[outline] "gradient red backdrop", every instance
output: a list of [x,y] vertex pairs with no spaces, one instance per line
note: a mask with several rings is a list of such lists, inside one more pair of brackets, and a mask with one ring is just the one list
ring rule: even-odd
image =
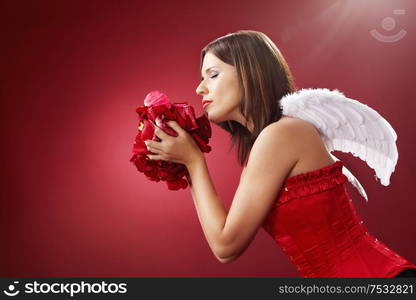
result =
[[[413,88],[415,83],[415,1],[352,1],[317,0],[313,1],[216,1],[2,1],[0,5],[2,40],[1,96],[3,132],[0,223],[1,233],[0,273],[1,277],[88,277],[92,276],[113,277],[212,277],[299,277],[296,269],[270,237],[261,229],[247,251],[234,263],[222,265],[213,256],[203,235],[189,190],[168,191],[165,184],[147,181],[129,161],[137,127],[135,110],[150,90],[161,89],[174,101],[187,101],[195,107],[199,116],[202,112],[201,97],[194,93],[200,78],[199,63],[200,50],[215,38],[240,29],[261,30],[276,43],[292,68],[298,87],[318,87],[335,88],[375,109],[390,122],[398,135],[399,161],[388,188],[374,180],[374,172],[364,162],[350,154],[335,152],[365,187],[369,197],[367,204],[350,185],[349,190],[359,213],[373,234],[404,257],[416,263],[416,226],[414,219],[416,204],[412,190],[416,178],[414,152],[415,105]],[[212,152],[205,155],[217,190],[228,208],[238,184],[241,168],[237,163],[235,152],[229,150],[229,135],[213,124]],[[394,43],[383,43],[370,36],[371,28],[389,36],[406,29],[406,37]],[[382,28],[382,20],[387,17],[395,19],[395,28],[389,31]],[[405,9],[405,15],[393,15],[393,9]]]

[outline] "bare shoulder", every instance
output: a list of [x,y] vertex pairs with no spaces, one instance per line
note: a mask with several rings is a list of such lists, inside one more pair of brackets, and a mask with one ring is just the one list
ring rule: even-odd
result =
[[289,176],[294,176],[301,173],[312,171],[331,164],[335,162],[327,150],[319,132],[313,124],[301,119],[284,116],[278,121],[271,124],[264,129],[270,132],[279,132],[280,135],[286,136],[288,140],[290,140],[291,151],[294,151],[298,157],[297,161],[290,171]]
[[287,132],[294,133],[309,135],[319,135],[318,131],[314,125],[302,119],[285,116],[284,116],[276,122],[273,123],[269,125],[265,128],[279,128],[279,129]]
[[305,121],[297,119],[289,120],[289,118],[282,118],[278,121],[270,124],[263,129],[258,136],[255,141],[249,155],[248,162],[251,160],[260,161],[266,161],[266,163],[273,163],[277,161],[281,165],[293,166],[298,161],[302,145],[302,141],[304,141],[304,136],[311,132],[312,128],[307,125]]
[[303,120],[289,117],[282,117],[281,119],[266,126],[260,133],[253,145],[249,158],[261,152],[261,157],[267,156],[276,159],[277,155],[281,158],[284,157],[293,161],[297,161],[300,157],[306,144],[310,144],[309,140],[312,135],[320,136],[313,125]]
[[[269,152],[269,154],[278,159],[281,164],[285,160],[290,160],[290,169],[288,176],[294,176],[301,173],[305,173],[331,164],[335,162],[327,150],[319,132],[313,124],[301,119],[284,116],[276,122],[270,124],[263,129],[259,135],[255,143],[257,148],[269,148],[269,151],[279,150],[273,145],[285,145],[285,147],[280,147],[280,153]],[[246,168],[242,169],[242,177],[245,174]]]
[[301,119],[289,117],[285,116],[275,122],[270,124],[263,129],[259,136],[261,139],[265,136],[272,139],[278,139],[284,140],[287,145],[291,147],[291,151],[301,151],[301,148],[310,147],[312,142],[318,143],[321,141],[320,136],[318,131],[313,124]]

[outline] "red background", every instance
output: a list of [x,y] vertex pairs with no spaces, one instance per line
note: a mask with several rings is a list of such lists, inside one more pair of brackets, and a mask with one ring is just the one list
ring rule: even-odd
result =
[[[320,87],[335,88],[375,109],[389,121],[398,134],[399,161],[388,188],[374,180],[374,172],[364,162],[350,154],[335,152],[364,186],[369,196],[368,204],[349,186],[359,213],[372,233],[397,252],[416,263],[416,226],[414,219],[416,204],[412,190],[415,181],[414,136],[416,104],[413,91],[415,79],[415,1],[337,1],[327,0],[305,1],[152,1],[1,1],[0,14],[2,35],[1,76],[2,124],[1,231],[0,275],[10,277],[87,277],[91,276],[128,277],[209,277],[299,277],[296,269],[265,231],[261,230],[245,253],[234,263],[222,265],[213,256],[203,235],[189,191],[168,191],[165,184],[147,181],[129,161],[133,142],[137,129],[135,109],[152,89],[161,89],[174,101],[187,101],[195,107],[199,116],[202,112],[201,99],[195,92],[199,79],[199,57],[201,48],[217,37],[242,29],[261,30],[274,41],[288,60],[299,87]],[[215,186],[228,207],[237,187],[241,169],[237,164],[235,152],[229,150],[229,135],[213,124],[212,152],[206,155]],[[385,34],[393,34],[404,28],[408,34],[397,43],[382,43],[370,36],[369,31],[374,28]],[[396,20],[396,28],[389,33],[381,28],[381,20],[389,16]],[[406,9],[406,15],[393,15],[393,9]]]

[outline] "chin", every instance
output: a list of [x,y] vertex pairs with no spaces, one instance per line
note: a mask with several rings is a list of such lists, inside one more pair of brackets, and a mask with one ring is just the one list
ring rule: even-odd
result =
[[221,116],[216,115],[215,113],[209,112],[205,112],[209,121],[214,123],[218,123],[216,124],[226,121],[226,118],[225,118]]
[[231,113],[231,112],[227,110],[228,111],[220,110],[216,110],[215,107],[210,107],[208,106],[206,111],[205,112],[209,121],[217,124],[220,123],[232,120],[234,119],[230,117]]

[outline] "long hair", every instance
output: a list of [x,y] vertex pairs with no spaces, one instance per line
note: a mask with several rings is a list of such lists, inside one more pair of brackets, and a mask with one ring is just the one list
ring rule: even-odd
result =
[[201,50],[200,70],[202,69],[203,61],[206,53],[210,52],[224,62],[228,64],[236,67],[241,94],[240,112],[246,120],[252,120],[254,127],[252,134],[246,127],[233,120],[218,123],[216,124],[231,134],[231,149],[237,142],[238,146],[238,161],[240,165],[246,165],[249,153],[255,140],[263,129],[268,125],[280,119],[282,115],[282,111],[280,107],[280,99],[287,94],[294,92],[296,88],[292,74],[286,61],[274,43],[263,33],[257,31],[247,30],[240,30],[221,37],[211,42]]

